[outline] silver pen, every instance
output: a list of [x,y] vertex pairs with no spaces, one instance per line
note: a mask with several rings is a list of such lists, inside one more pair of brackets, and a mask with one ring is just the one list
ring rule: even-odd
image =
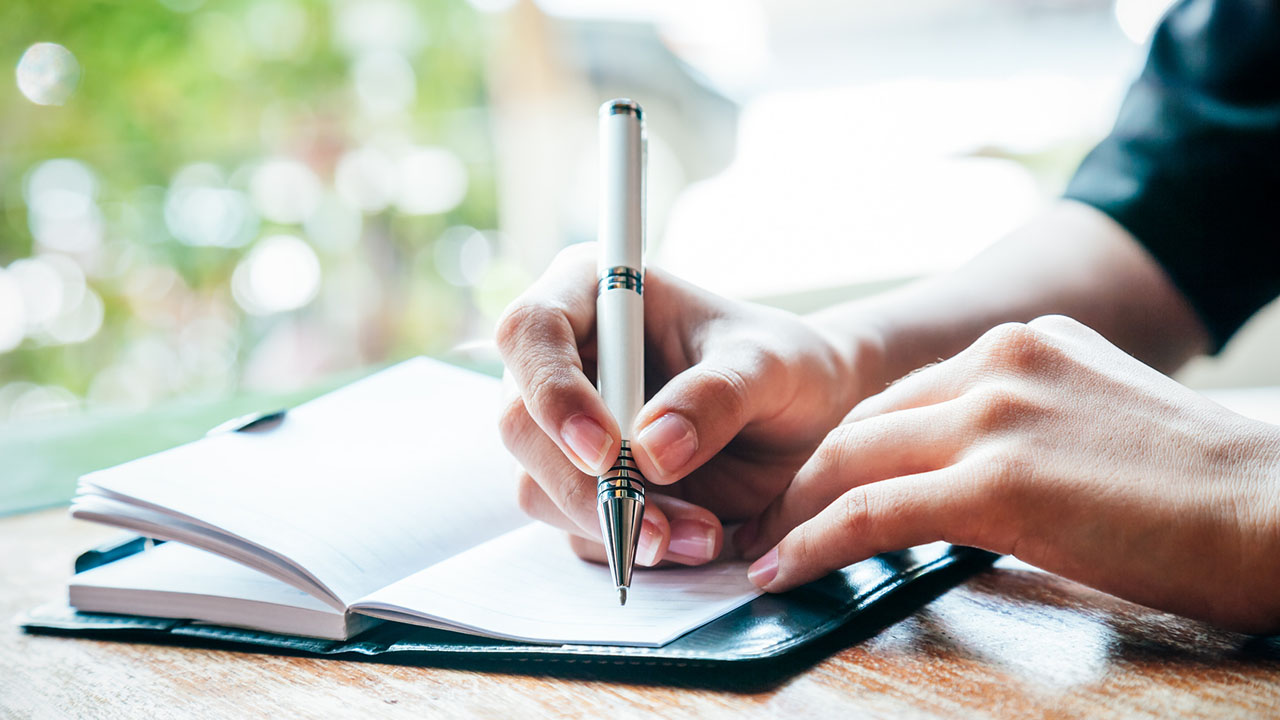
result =
[[643,115],[639,105],[628,99],[615,99],[602,104],[599,113],[600,188],[597,305],[598,389],[622,431],[620,454],[610,470],[598,477],[597,494],[599,518],[611,574],[619,594],[620,604],[625,605],[644,513],[645,494],[644,479],[634,461],[631,448],[632,425],[644,401],[644,323],[643,318],[645,174],[646,151]]

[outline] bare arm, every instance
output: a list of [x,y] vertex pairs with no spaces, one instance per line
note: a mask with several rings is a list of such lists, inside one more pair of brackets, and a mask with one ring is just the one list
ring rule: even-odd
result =
[[[1099,332],[1114,344],[1159,370],[1170,372],[1209,347],[1209,336],[1194,311],[1157,263],[1119,224],[1092,207],[1071,201],[1061,201],[960,268],[884,294],[827,309],[809,317],[847,353],[862,358],[856,365],[864,379],[879,387],[923,365],[954,355],[995,325],[1013,321],[1024,322],[1050,313],[1069,316]],[[873,370],[867,356],[879,355],[879,370]]]

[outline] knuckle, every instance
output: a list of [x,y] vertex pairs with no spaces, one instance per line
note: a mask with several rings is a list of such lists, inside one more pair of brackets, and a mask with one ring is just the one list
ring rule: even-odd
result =
[[998,326],[985,333],[980,341],[986,363],[998,371],[1025,373],[1043,370],[1059,356],[1048,335],[1041,330],[1022,323],[1007,323]]
[[749,344],[745,352],[747,359],[743,366],[749,369],[749,375],[761,378],[773,378],[786,377],[795,362],[780,354],[769,346],[770,341],[769,337],[763,337]]
[[594,508],[596,500],[596,488],[594,482],[589,482],[585,476],[575,473],[575,477],[563,485],[563,495],[562,500],[559,504],[560,508],[580,526],[593,532],[599,533],[599,526],[594,521]]
[[1019,496],[1032,474],[1033,468],[1032,463],[1026,458],[1008,448],[998,447],[972,458],[973,478],[981,495],[988,501],[1000,507],[1017,507]]
[[558,420],[564,413],[575,385],[572,373],[569,369],[551,364],[540,364],[533,369],[527,382],[526,397],[526,407],[535,412],[545,421],[549,418]]
[[811,523],[806,523],[795,530],[784,541],[788,545],[786,553],[792,557],[791,562],[803,567],[808,567],[817,559],[818,555],[817,549],[818,543],[815,531]]
[[856,487],[843,494],[837,501],[838,523],[842,531],[846,533],[864,533],[869,524],[871,516],[870,499],[866,487]]
[[697,383],[703,390],[705,394],[720,410],[737,424],[741,424],[745,420],[748,404],[748,383],[742,374],[734,368],[725,367],[702,366],[695,370]]
[[522,297],[512,302],[504,311],[496,325],[495,338],[500,352],[504,358],[514,357],[520,348],[521,340],[527,336],[529,328],[537,326],[546,312],[545,308],[529,302]]
[[994,383],[980,387],[972,392],[970,425],[981,434],[998,432],[1009,429],[1036,417],[1044,411],[1035,401],[1015,388],[1007,385]]
[[988,451],[979,456],[968,458],[964,462],[965,470],[955,489],[956,496],[971,509],[964,524],[946,535],[947,541],[976,546],[1004,554],[1015,554],[1014,549],[1026,551],[1025,540],[1029,526],[1028,508],[1024,503],[1031,467],[1012,453],[1003,451]]
[[858,439],[859,423],[850,423],[838,426],[830,431],[813,454],[813,462],[817,470],[821,472],[838,472],[852,455],[856,453],[856,447],[859,443]]

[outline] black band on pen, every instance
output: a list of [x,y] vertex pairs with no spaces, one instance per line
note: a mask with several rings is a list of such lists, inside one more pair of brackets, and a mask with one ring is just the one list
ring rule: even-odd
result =
[[638,294],[643,295],[643,276],[641,272],[626,266],[616,266],[603,271],[598,279],[597,288],[598,295],[606,290],[621,289],[633,290]]
[[629,441],[623,440],[617,460],[610,470],[598,477],[597,494],[599,502],[612,497],[636,499],[643,504],[645,491],[644,478],[634,460]]
[[600,111],[602,115],[609,115],[630,114],[635,116],[639,121],[643,121],[643,112],[639,105],[635,101],[624,98],[619,98],[601,107]]

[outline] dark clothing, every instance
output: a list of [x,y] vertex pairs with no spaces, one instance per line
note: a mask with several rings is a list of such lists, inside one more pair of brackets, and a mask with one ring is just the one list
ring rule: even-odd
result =
[[1253,313],[1280,294],[1280,4],[1266,0],[1184,0],[1175,5],[1156,31],[1144,70],[1127,95],[1111,133],[1084,159],[1064,195],[1094,206],[1118,221],[1155,256],[1203,320],[1217,350]]

